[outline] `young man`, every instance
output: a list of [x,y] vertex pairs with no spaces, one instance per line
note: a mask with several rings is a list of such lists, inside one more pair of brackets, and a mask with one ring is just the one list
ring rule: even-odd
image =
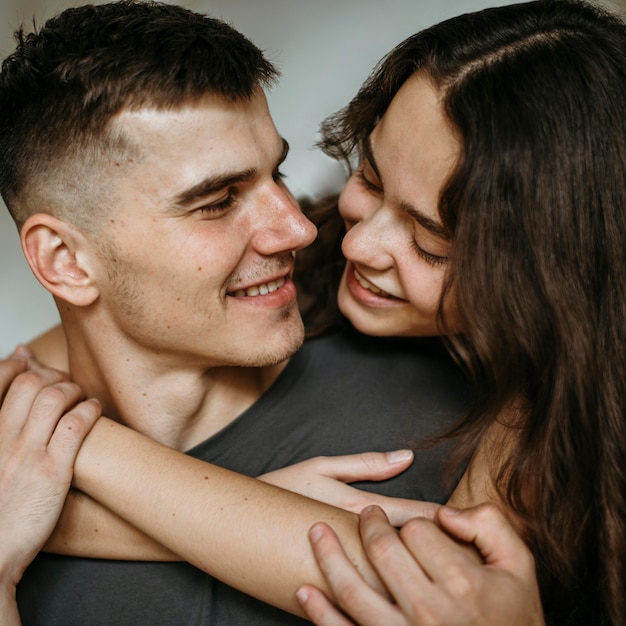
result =
[[[371,340],[348,333],[312,341],[290,360],[304,341],[292,277],[295,252],[312,242],[316,233],[281,180],[280,167],[288,148],[274,127],[263,92],[277,73],[257,48],[226,24],[175,6],[122,2],[71,9],[50,20],[38,34],[22,35],[17,51],[6,61],[0,81],[0,190],[20,230],[24,252],[36,277],[56,299],[67,340],[71,377],[91,397],[99,398],[105,414],[166,445],[229,468],[255,476],[316,455],[403,447],[451,422],[463,408],[463,386],[456,371],[445,357],[401,344]],[[187,564],[104,561],[41,554],[27,570],[17,593],[20,612],[26,623],[91,624],[181,623],[264,624],[297,623],[297,619],[232,590]],[[441,501],[446,499],[439,482],[444,453],[434,450],[402,476],[376,488],[390,495]]]

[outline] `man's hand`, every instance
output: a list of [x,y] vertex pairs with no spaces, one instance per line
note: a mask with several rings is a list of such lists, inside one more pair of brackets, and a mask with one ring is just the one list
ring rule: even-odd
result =
[[[533,558],[530,552],[500,511],[494,505],[481,505],[461,512],[443,506],[436,516],[440,525],[424,519],[411,520],[399,532],[389,524],[382,511],[372,506],[361,514],[361,535],[367,554],[394,600],[390,602],[367,585],[346,557],[333,531],[324,523],[312,527],[310,538],[315,555],[342,612],[314,587],[304,586],[298,590],[298,598],[310,619],[319,626],[350,626],[357,624],[364,626],[417,626],[421,625],[476,626],[502,625],[539,626],[544,624]],[[466,548],[468,543],[474,545],[481,554],[482,560]]]
[[10,596],[26,568],[54,529],[71,483],[74,460],[82,442],[100,414],[100,404],[94,400],[81,401],[83,394],[79,387],[69,381],[66,374],[34,364],[23,357],[13,357],[0,362],[0,494],[0,587],[5,598]]
[[400,473],[409,467],[413,460],[413,453],[409,450],[401,450],[387,453],[373,452],[331,457],[317,457],[259,476],[260,480],[357,514],[369,505],[378,505],[383,509],[393,525],[398,526],[417,515],[433,519],[440,505],[432,503],[384,496],[355,488],[346,483],[366,480],[373,481],[385,480]]

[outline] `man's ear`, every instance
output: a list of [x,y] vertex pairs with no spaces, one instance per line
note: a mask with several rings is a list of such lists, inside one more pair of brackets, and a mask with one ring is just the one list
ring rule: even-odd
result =
[[98,298],[99,293],[93,269],[90,264],[89,243],[82,233],[72,225],[48,214],[37,214],[28,218],[20,232],[22,248],[28,263],[37,280],[54,296],[76,306],[88,306]]

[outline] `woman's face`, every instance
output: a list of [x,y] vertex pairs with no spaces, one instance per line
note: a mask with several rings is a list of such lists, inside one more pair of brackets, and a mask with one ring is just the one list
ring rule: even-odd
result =
[[[360,331],[373,335],[425,336],[437,334],[436,314],[447,264],[452,252],[452,245],[446,238],[438,212],[440,190],[457,162],[461,146],[442,111],[438,92],[426,78],[416,74],[403,85],[369,138],[369,148],[359,168],[348,181],[340,197],[339,210],[348,229],[341,248],[348,261],[337,296],[341,310]],[[447,317],[454,324],[453,311],[446,310]]]

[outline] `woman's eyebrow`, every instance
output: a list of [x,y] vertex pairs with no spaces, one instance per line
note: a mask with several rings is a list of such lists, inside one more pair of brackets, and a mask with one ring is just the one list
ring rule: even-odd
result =
[[374,171],[379,180],[382,182],[380,171],[375,159],[371,142],[371,134],[367,139],[364,146],[363,152],[364,152],[363,156],[368,162]]
[[447,229],[439,222],[434,220],[409,203],[401,202],[399,207],[410,216],[426,230],[439,237],[446,240],[450,240],[450,235]]

